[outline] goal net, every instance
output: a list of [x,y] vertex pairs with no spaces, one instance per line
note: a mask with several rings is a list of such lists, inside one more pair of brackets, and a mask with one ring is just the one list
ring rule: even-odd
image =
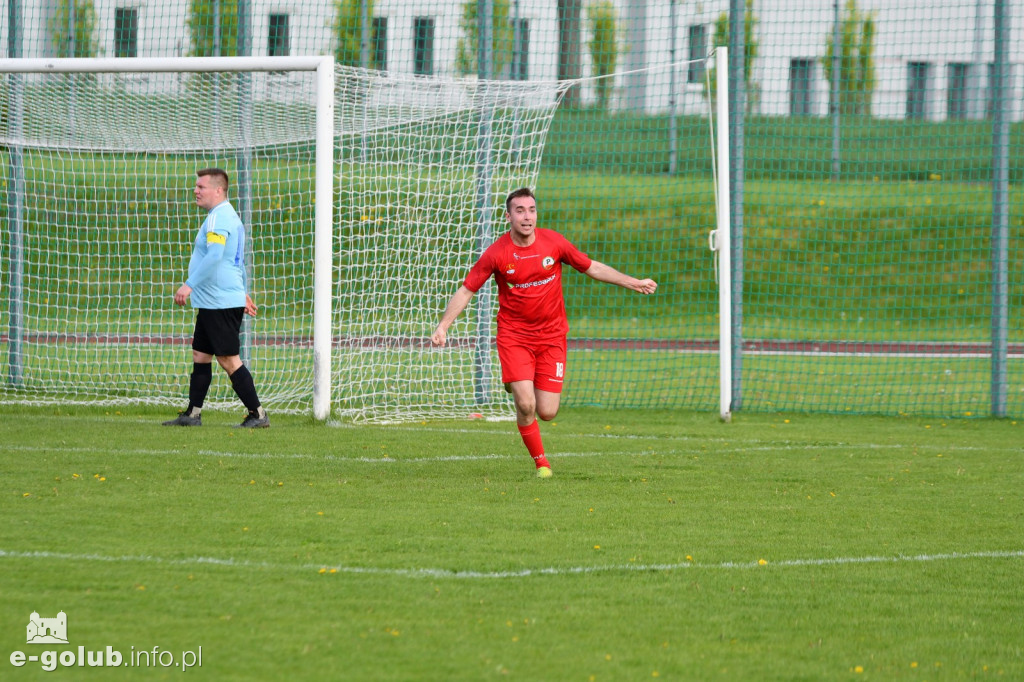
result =
[[[261,313],[244,324],[242,354],[255,373],[267,403],[287,409],[309,404],[313,379],[312,350],[316,124],[317,60],[291,58],[273,74],[251,61],[166,60],[50,60],[44,73],[10,72],[0,82],[5,109],[0,133],[7,205],[3,218],[4,277],[9,303],[0,315],[6,364],[0,396],[5,401],[181,404],[187,397],[193,310],[173,305],[172,294],[186,277],[191,248],[205,213],[195,205],[191,191],[199,168],[223,167],[232,179],[229,197],[247,226],[247,275]],[[238,404],[227,381],[215,381],[207,403],[212,407]],[[0,70],[36,68],[41,60],[9,60]]]
[[[404,76],[337,66],[333,74],[333,148],[327,160],[335,191],[324,195],[317,179],[318,81],[308,58],[207,60],[52,60],[45,73],[14,72],[18,59],[2,64],[0,140],[7,204],[3,219],[3,274],[9,304],[0,312],[0,335],[6,371],[0,386],[0,401],[179,405],[186,399],[193,312],[173,305],[172,294],[186,276],[191,247],[203,216],[190,194],[197,168],[226,168],[232,181],[229,197],[246,224],[249,287],[261,312],[244,324],[242,356],[254,373],[263,402],[274,410],[326,412],[328,401],[338,415],[355,419],[410,419],[419,417],[510,414],[493,351],[493,303],[483,291],[446,350],[431,349],[427,340],[439,313],[477,254],[502,228],[502,199],[509,190],[535,183],[546,132],[564,87],[556,83],[500,82]],[[206,405],[215,408],[238,405],[228,382],[215,379]],[[326,208],[330,219],[327,259],[314,226]],[[327,306],[321,305],[323,282],[330,282]]]
[[535,185],[546,134],[566,85],[553,82],[487,81],[393,74],[383,77],[349,67],[338,67],[338,260],[335,275],[335,318],[332,328],[338,332],[332,383],[336,388],[336,414],[353,419],[391,420],[476,415],[491,417],[511,415],[510,402],[501,384],[493,341],[496,298],[487,286],[457,322],[444,349],[431,349],[429,338],[442,310],[481,251],[504,231],[504,197],[515,188]]

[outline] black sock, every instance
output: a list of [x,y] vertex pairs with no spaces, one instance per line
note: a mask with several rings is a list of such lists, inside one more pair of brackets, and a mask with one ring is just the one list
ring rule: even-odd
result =
[[202,408],[204,402],[212,381],[212,363],[194,363],[192,373],[190,377],[189,396],[189,405],[185,413],[191,413],[193,407]]
[[250,413],[257,413],[261,404],[257,394],[251,374],[245,365],[241,365],[235,372],[230,375],[233,389]]

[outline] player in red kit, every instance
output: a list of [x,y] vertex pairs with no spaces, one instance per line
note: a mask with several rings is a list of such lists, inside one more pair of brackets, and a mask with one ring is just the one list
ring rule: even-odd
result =
[[535,196],[529,188],[521,188],[508,195],[505,208],[510,230],[488,247],[467,275],[462,285],[450,300],[431,338],[436,346],[445,346],[448,328],[493,274],[498,286],[497,343],[503,382],[514,397],[518,428],[524,443],[535,463],[538,478],[551,477],[551,468],[544,451],[537,418],[550,421],[557,415],[566,367],[566,337],[568,326],[562,288],[562,262],[596,280],[611,283],[645,294],[655,293],[658,284],[650,279],[636,279],[590,258],[558,233],[551,230],[537,228],[537,209]]

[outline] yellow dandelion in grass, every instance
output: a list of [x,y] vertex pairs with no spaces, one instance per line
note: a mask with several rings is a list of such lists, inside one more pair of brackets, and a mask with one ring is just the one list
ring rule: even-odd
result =
[[942,179],[941,175],[936,173],[933,173],[929,174],[928,179],[932,181],[938,181]]
[[319,516],[324,516],[325,513],[322,511],[318,511],[317,514]]
[[763,558],[758,560],[758,565],[763,566],[767,565],[768,562],[764,559]]
[[910,665],[911,668],[914,669],[918,667],[918,662],[914,661],[912,661]]
[[329,572],[329,573],[334,574],[335,574],[339,571],[338,570],[337,568],[331,568]]
[[31,496],[32,494],[28,492],[24,492],[26,493],[23,493],[23,498],[26,498]]
[[853,670],[856,674],[860,674],[864,672],[863,666],[858,665],[856,666],[855,666]]
[[318,573],[322,575],[328,572],[326,568],[320,568],[318,572]]
[[594,545],[594,549],[596,550],[600,550],[601,548],[601,546],[599,545]]
[[73,480],[74,479],[79,479],[81,478],[80,474],[74,473],[72,475]]
[[686,555],[686,561],[691,562],[694,560],[692,556],[690,555]]

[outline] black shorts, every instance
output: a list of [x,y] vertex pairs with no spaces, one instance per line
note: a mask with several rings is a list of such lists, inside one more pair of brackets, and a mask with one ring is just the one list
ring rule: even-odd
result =
[[244,307],[225,309],[197,309],[197,314],[192,344],[193,350],[220,357],[238,356],[240,352],[240,332],[244,314]]

